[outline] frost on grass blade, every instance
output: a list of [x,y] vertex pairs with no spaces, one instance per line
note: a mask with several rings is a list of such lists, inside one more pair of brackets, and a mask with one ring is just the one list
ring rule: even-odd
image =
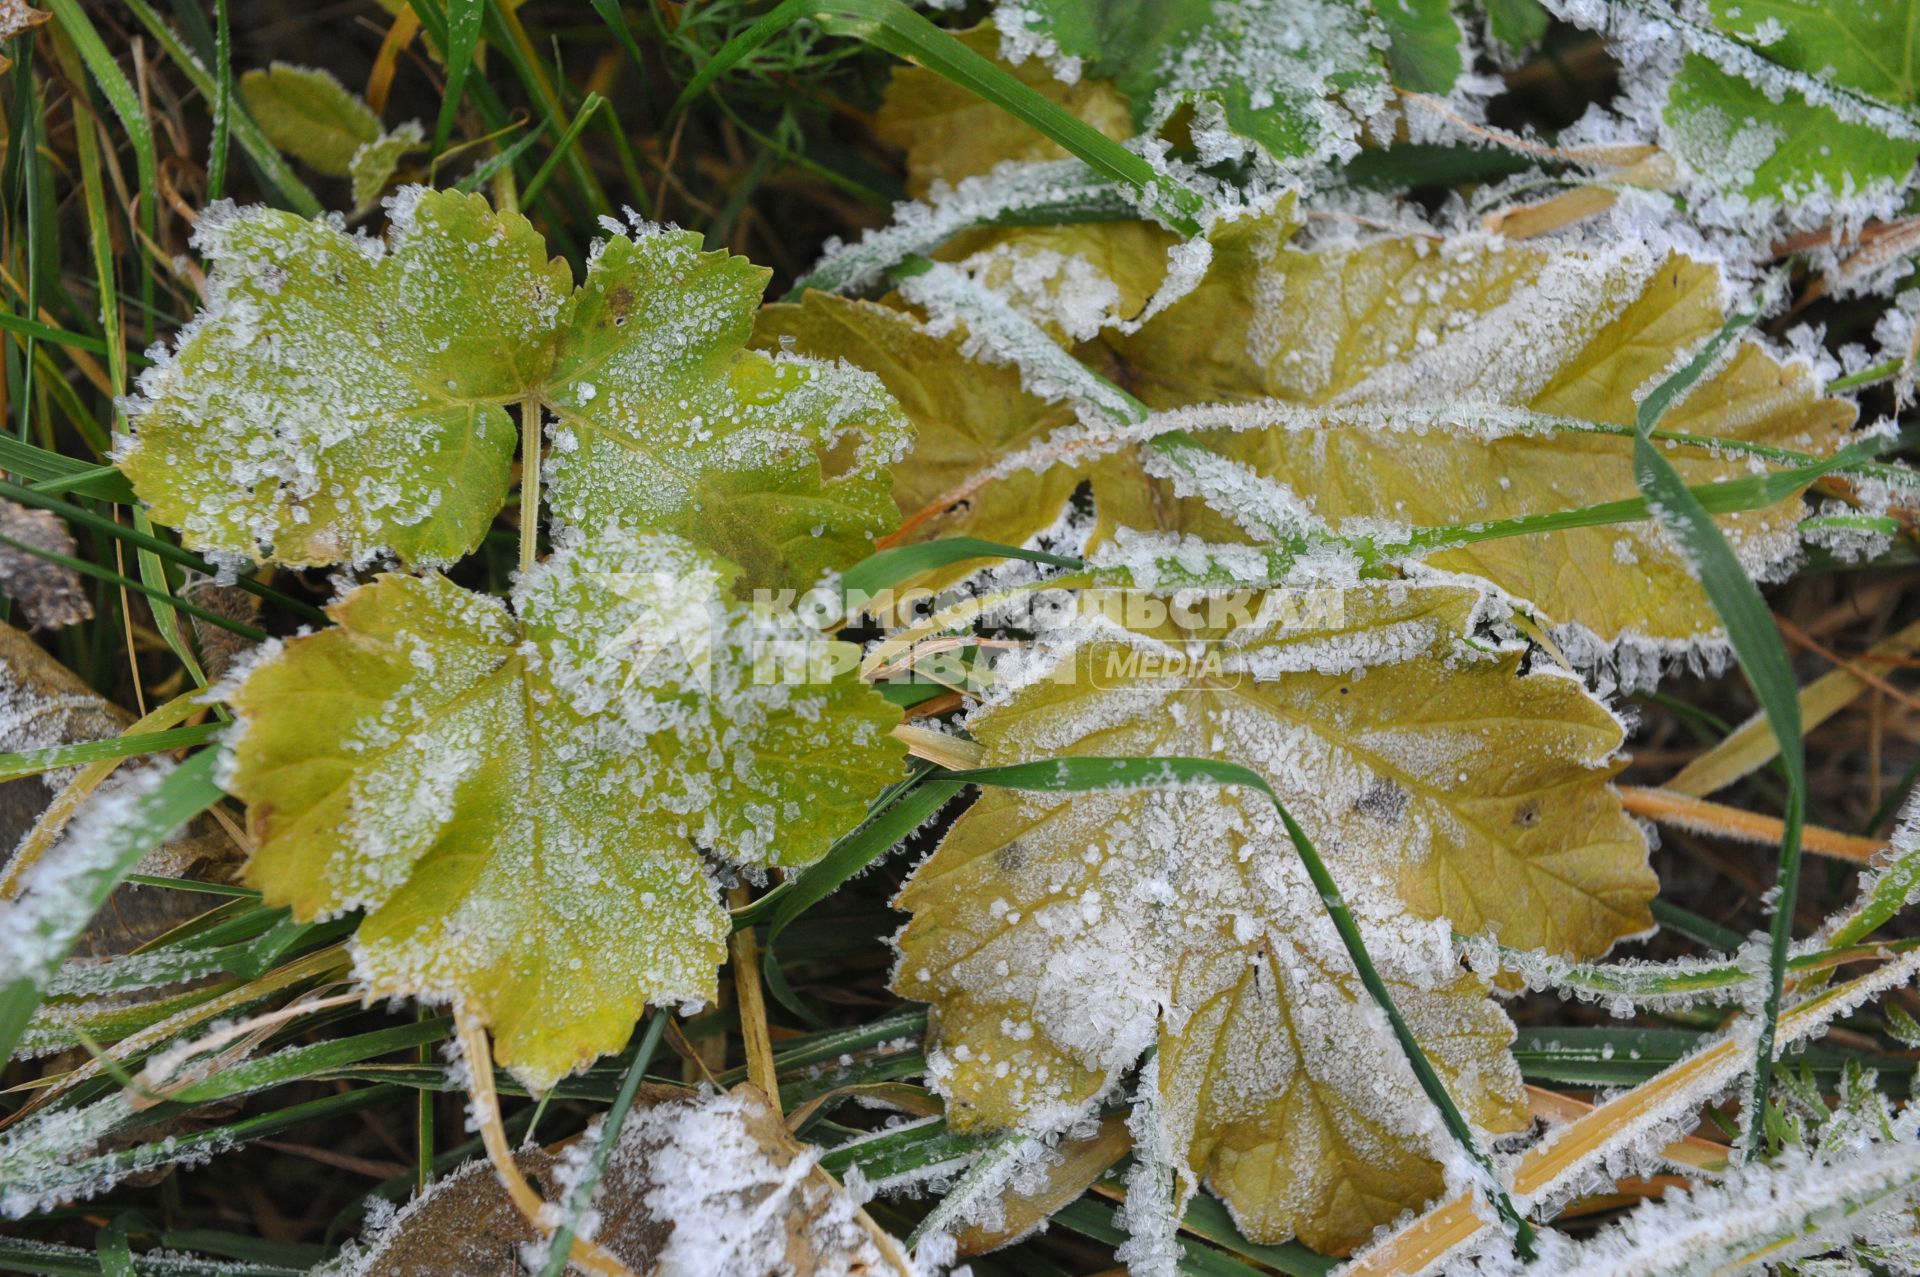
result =
[[[894,988],[934,1004],[930,1068],[953,1125],[1059,1130],[1115,1085],[1147,1048],[1158,1045],[1162,1136],[1188,1186],[1205,1177],[1255,1240],[1298,1236],[1319,1249],[1346,1245],[1440,1190],[1447,1137],[1364,989],[1270,803],[1232,790],[1197,788],[1079,795],[987,791],[910,880],[898,903],[913,916],[900,938]],[[1207,756],[1245,763],[1266,775],[1330,862],[1397,1002],[1468,1116],[1487,1130],[1514,1130],[1526,1121],[1505,1017],[1477,979],[1459,972],[1447,933],[1496,931],[1511,942],[1589,956],[1647,928],[1654,885],[1644,842],[1608,785],[1621,725],[1570,678],[1519,675],[1517,653],[1480,654],[1458,641],[1479,600],[1469,589],[1378,586],[1346,591],[1339,619],[1236,635],[1215,675],[1127,676],[1125,658],[1152,644],[1148,638],[1089,640],[970,720],[988,766],[1068,756]]]
[[761,642],[805,637],[757,627],[744,608],[724,601],[733,572],[699,549],[666,535],[633,539],[607,534],[591,547],[561,551],[519,582],[512,608],[436,577],[383,576],[335,605],[336,628],[289,642],[280,656],[259,666],[232,698],[244,721],[229,784],[246,802],[259,845],[246,877],[301,919],[367,909],[354,943],[355,968],[371,992],[458,1001],[493,1027],[500,1062],[536,1088],[624,1042],[644,1004],[710,1001],[727,926],[700,849],[737,863],[799,865],[817,858],[898,771],[901,750],[887,735],[899,712],[858,682],[765,679]]
[[194,548],[305,565],[366,561],[388,551],[413,564],[446,564],[475,548],[505,498],[518,433],[503,406],[541,384],[552,357],[551,333],[572,284],[565,262],[549,261],[543,240],[521,216],[493,212],[481,197],[410,190],[392,200],[392,229],[384,243],[276,210],[215,205],[202,216],[194,240],[209,265],[207,306],[143,377],[130,409],[136,432],[120,446],[119,461],[156,520],[175,526]]
[[563,531],[591,536],[620,527],[673,531],[732,560],[754,584],[810,584],[823,570],[856,562],[894,522],[887,467],[906,446],[906,423],[875,378],[853,368],[745,349],[769,271],[722,252],[702,253],[700,235],[643,227],[631,238],[617,233],[598,245],[561,344],[553,373],[553,449],[548,464],[552,508]]
[[1911,1271],[1913,1212],[1920,1203],[1920,1141],[1915,1128],[1920,1112],[1910,1110],[1865,1141],[1830,1152],[1786,1150],[1777,1162],[1736,1168],[1722,1184],[1707,1183],[1631,1212],[1623,1222],[1578,1245],[1562,1244],[1540,1259],[1541,1269],[1572,1277],[1651,1277],[1655,1274],[1754,1271],[1780,1271],[1778,1265],[1859,1245],[1852,1258],[1862,1265],[1789,1271],[1867,1273],[1880,1267],[1872,1261],[1895,1261],[1883,1271]]
[[[1386,524],[1436,527],[1563,511],[1637,495],[1624,428],[1634,422],[1638,395],[1674,358],[1721,327],[1723,281],[1717,267],[1635,243],[1513,244],[1475,233],[1437,241],[1415,235],[1278,250],[1256,238],[1217,243],[1214,264],[1199,288],[1131,335],[1108,338],[1128,386],[1151,407],[1165,411],[1205,402],[1276,402],[1326,410],[1318,429],[1281,418],[1271,430],[1195,431],[1201,442],[1299,494],[1336,533],[1370,535]],[[1445,549],[1426,558],[1431,567],[1489,580],[1597,655],[1626,639],[1668,647],[1713,637],[1720,625],[1691,570],[1649,521],[1537,533]],[[1660,423],[1665,430],[1826,455],[1843,442],[1855,410],[1845,401],[1822,398],[1810,370],[1748,341]],[[1244,540],[1245,532],[1198,500],[1173,501],[1159,484],[1113,487],[1100,525],[1187,531],[1212,540]],[[1787,567],[1797,549],[1798,504],[1724,516],[1722,525],[1750,570],[1762,578]],[[1662,444],[1691,484],[1749,475],[1761,463],[1707,446]],[[1395,430],[1368,426],[1366,414],[1418,413]],[[1581,421],[1615,428],[1613,435],[1567,428]],[[1569,419],[1525,425],[1516,411]]]

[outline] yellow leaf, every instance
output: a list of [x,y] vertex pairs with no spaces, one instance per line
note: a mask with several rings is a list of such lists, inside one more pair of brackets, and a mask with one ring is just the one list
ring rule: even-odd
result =
[[[1314,250],[1223,244],[1202,286],[1133,334],[1111,338],[1125,384],[1153,409],[1270,399],[1328,409],[1318,428],[1200,432],[1202,442],[1287,486],[1335,526],[1366,519],[1432,527],[1564,510],[1637,496],[1628,437],[1518,425],[1515,410],[1625,427],[1634,421],[1636,397],[1675,357],[1720,328],[1723,281],[1714,266],[1629,245],[1575,250],[1471,236],[1442,242],[1411,235]],[[1448,550],[1431,556],[1433,566],[1484,577],[1560,626],[1578,626],[1607,644],[1627,635],[1658,641],[1693,640],[1718,631],[1718,621],[1691,572],[1650,521],[1540,533]],[[1855,415],[1851,404],[1822,397],[1808,372],[1749,342],[1662,420],[1662,429],[1826,455],[1838,447]],[[1749,566],[1761,574],[1794,551],[1797,501],[1727,516],[1721,524]],[[1102,533],[1116,524],[1175,528],[1223,539],[1224,521],[1162,498],[1158,513],[1122,493],[1101,516]],[[1673,444],[1668,453],[1692,485],[1750,474],[1752,459]],[[1415,410],[1427,415],[1420,427],[1383,428],[1379,418]]]
[[591,546],[562,550],[519,579],[511,607],[437,577],[382,576],[334,606],[335,627],[295,640],[252,672],[232,700],[244,724],[228,788],[246,802],[258,846],[245,877],[300,920],[366,909],[354,943],[355,971],[372,993],[457,1002],[493,1030],[499,1061],[535,1090],[624,1043],[646,1003],[711,1002],[728,926],[701,850],[737,863],[797,865],[813,862],[898,772],[902,749],[886,735],[899,713],[858,681],[802,683],[759,678],[760,642],[806,636],[755,624],[745,606],[724,603],[734,570],[677,538],[609,536]]
[[[1004,110],[935,73],[913,66],[900,66],[894,73],[874,122],[874,132],[883,141],[907,151],[908,190],[917,198],[924,198],[935,181],[953,182],[987,172],[1003,162],[1066,159],[1065,150]],[[972,50],[996,62],[1016,78],[1112,138],[1123,141],[1135,132],[1126,99],[1104,81],[1084,80],[1071,86],[1060,82],[1042,59],[1030,58],[1018,66],[1007,65],[998,58],[999,34],[989,22],[955,35]]]
[[[914,916],[901,938],[895,990],[934,1004],[932,1070],[954,1126],[1055,1126],[1118,1081],[1148,1047],[1158,1046],[1164,1122],[1191,1178],[1206,1178],[1251,1238],[1341,1248],[1439,1191],[1444,1134],[1358,979],[1290,842],[1265,800],[1227,789],[1057,795],[990,791],[964,815],[897,901]],[[1379,584],[1354,587],[1284,627],[1240,626],[1220,648],[1218,667],[1151,676],[1137,662],[1156,647],[1146,636],[1092,639],[970,721],[988,767],[1066,756],[1205,756],[1245,763],[1265,775],[1321,851],[1360,919],[1376,966],[1464,1112],[1488,1131],[1516,1130],[1527,1112],[1504,1014],[1453,961],[1449,931],[1496,932],[1505,943],[1589,957],[1648,927],[1655,886],[1643,840],[1609,785],[1622,726],[1572,678],[1520,672],[1518,651],[1489,651],[1463,641],[1480,597],[1472,589]]]
[[[878,377],[915,427],[914,449],[892,467],[893,494],[913,539],[973,534],[1016,545],[1054,523],[1081,477],[1064,468],[1010,475],[955,501],[949,494],[1005,455],[1036,443],[1073,419],[1067,407],[1048,404],[1023,390],[1016,370],[973,363],[962,354],[959,336],[931,336],[907,314],[873,304],[810,291],[799,304],[768,305],[759,312],[755,340],[769,349],[788,343],[800,354],[842,358]],[[974,565],[961,564],[932,578],[934,586],[964,574]]]

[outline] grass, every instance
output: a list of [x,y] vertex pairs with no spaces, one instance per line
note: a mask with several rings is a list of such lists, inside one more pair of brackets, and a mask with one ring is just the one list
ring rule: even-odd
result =
[[[8,134],[0,175],[0,495],[63,519],[76,545],[49,558],[83,575],[93,618],[43,638],[58,663],[116,705],[158,707],[223,674],[221,633],[244,641],[324,622],[327,574],[272,571],[206,592],[216,567],[145,522],[110,461],[111,436],[146,345],[192,318],[202,282],[188,246],[199,209],[221,195],[310,214],[351,205],[345,179],[318,176],[274,149],[233,88],[242,72],[281,59],[328,67],[392,124],[417,118],[433,142],[403,162],[401,177],[467,186],[526,213],[579,273],[602,220],[632,209],[774,268],[773,297],[805,278],[825,244],[882,224],[904,191],[901,163],[865,127],[897,53],[945,68],[1143,189],[1158,180],[1137,158],[938,43],[924,18],[873,3],[502,5],[491,0],[302,6],[48,0],[53,21],[12,41],[0,93]],[[0,990],[0,1038],[20,1033],[35,1055],[8,1068],[0,1094],[0,1133],[54,1107],[99,1115],[103,1147],[70,1175],[140,1165],[186,1146],[220,1151],[203,1165],[139,1177],[78,1205],[52,1201],[0,1229],[0,1271],[292,1274],[339,1253],[379,1202],[394,1203],[482,1149],[465,1128],[465,1095],[443,1061],[453,1021],[348,999],[347,920],[306,925],[217,879],[210,883],[143,875],[139,942],[58,995],[57,1012],[31,1024]],[[766,1042],[751,1042],[731,999],[672,1027],[653,1017],[629,1046],[534,1100],[497,1074],[504,1132],[553,1144],[625,1112],[640,1085],[770,1078],[833,1174],[884,1178],[949,1163],[990,1143],[937,1121],[880,1133],[861,1093],[937,1109],[923,1084],[925,1012],[886,993],[893,894],[964,786],[931,770],[904,783],[814,873],[739,904],[746,970],[726,973],[743,1004],[766,988]],[[1919,616],[1910,522],[1883,561],[1859,569],[1816,564],[1789,585],[1737,600],[1754,688],[1732,675],[1694,677],[1633,700],[1640,724],[1622,781],[1653,786],[1712,749],[1763,704],[1788,723],[1795,692]],[[1920,773],[1920,713],[1908,651],[1875,657],[1858,694],[1811,729],[1717,798],[1733,806],[1878,840]],[[1650,1008],[1623,1024],[1592,1004],[1535,996],[1512,1004],[1528,1082],[1579,1097],[1641,1083],[1683,1058],[1722,1021],[1715,1010]],[[1699,955],[1764,930],[1780,853],[1704,829],[1671,828],[1657,854],[1665,926],[1653,956]],[[1561,127],[1610,90],[1591,36],[1556,28],[1545,51],[1511,73],[1503,127]],[[1116,1178],[1105,1177],[1055,1217],[1049,1232],[973,1262],[976,1274],[1093,1273],[1114,1264]],[[1259,1246],[1240,1236],[1217,1203],[1201,1197],[1185,1220],[1183,1272],[1322,1274],[1329,1262],[1296,1245]],[[1818,1089],[1861,1067],[1907,1084],[1918,1054],[1884,1015],[1868,1008],[1799,1059]],[[0,757],[0,779],[182,748],[218,734],[215,712],[186,702],[150,734]],[[1810,863],[1771,944],[1774,1013],[1782,978],[1818,976],[1867,951],[1788,959],[1784,944],[1852,896],[1850,866]],[[161,1046],[239,1018],[255,1031],[252,1051],[158,1083],[141,1072]],[[1419,153],[1419,190],[1433,198],[1490,177],[1488,152]],[[497,590],[537,547],[500,528],[457,578]],[[1546,517],[1543,528],[1639,518],[1680,501],[1663,471],[1643,501]],[[1817,296],[1805,308],[1838,346],[1872,327],[1874,306]],[[1842,930],[1836,947],[1917,934],[1888,895]],[[1782,455],[1830,490],[1877,473],[1864,450],[1843,467]],[[869,1211],[897,1236],[909,1236],[934,1201],[876,1199]],[[993,551],[952,543],[871,568],[905,571]],[[156,1000],[127,997],[160,968],[198,972],[196,983]],[[175,818],[215,799],[201,762],[165,808]],[[1871,411],[1894,409],[1888,367],[1849,377]],[[1727,511],[1787,489],[1757,479],[1705,497]],[[1465,523],[1433,532],[1435,545],[1527,531]],[[1158,190],[1175,220],[1193,212],[1191,191]],[[1805,288],[1810,267],[1789,262],[1790,286]],[[1381,166],[1373,153],[1354,162],[1358,181]],[[237,832],[241,817],[222,803],[214,817]],[[157,1247],[200,1258],[132,1258]]]

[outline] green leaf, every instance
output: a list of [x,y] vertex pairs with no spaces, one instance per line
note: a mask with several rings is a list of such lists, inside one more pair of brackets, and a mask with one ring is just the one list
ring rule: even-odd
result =
[[1388,62],[1395,87],[1427,94],[1445,94],[1451,90],[1462,70],[1462,31],[1452,12],[1451,0],[1375,0],[1374,10],[1389,39]]
[[356,149],[348,165],[355,209],[369,209],[380,199],[404,156],[426,150],[422,128],[417,122],[409,121],[390,131],[385,131]]
[[1888,135],[1871,125],[1848,121],[1788,90],[1776,101],[1767,89],[1729,73],[1701,54],[1689,54],[1671,85],[1664,113],[1667,147],[1713,187],[1767,200],[1790,200],[1821,192],[1840,192],[1887,185],[1905,179],[1920,154],[1920,143]]
[[241,77],[239,89],[242,100],[261,131],[275,147],[301,160],[316,172],[333,177],[348,177],[357,150],[382,136],[380,118],[357,96],[348,90],[329,71],[276,62],[266,70],[251,70]]
[[1371,5],[1342,0],[1178,1],[1143,5],[1133,0],[1033,0],[1003,7],[996,16],[1012,54],[1041,53],[1112,82],[1131,104],[1137,129],[1150,133],[1173,121],[1177,108],[1193,107],[1192,133],[1205,160],[1236,158],[1235,138],[1248,139],[1276,161],[1317,162],[1354,148],[1362,119],[1390,101],[1389,77],[1407,89],[1445,93],[1461,72],[1460,30],[1445,0],[1383,0]]
[[1545,36],[1551,18],[1539,0],[1486,0],[1484,5],[1489,35],[1510,54],[1519,54],[1529,50]]
[[1622,0],[1624,26],[1647,34],[1664,26],[1688,52],[1666,90],[1661,142],[1714,191],[1737,193],[1766,204],[1791,203],[1815,196],[1852,196],[1905,181],[1920,153],[1920,85],[1915,76],[1916,54],[1920,54],[1920,5],[1913,0],[1710,0],[1707,5],[1678,11],[1653,0]]
[[173,525],[195,548],[306,565],[366,561],[389,549],[409,564],[446,564],[475,548],[504,501],[518,433],[502,406],[539,386],[552,362],[552,333],[571,283],[565,262],[549,261],[541,239],[523,217],[494,213],[481,197],[426,192],[397,206],[385,245],[274,210],[209,211],[196,237],[211,266],[208,307],[185,333],[175,354],[143,375],[133,439],[121,449],[121,465],[157,520]]
[[[819,857],[899,770],[903,750],[886,736],[899,711],[853,680],[794,684],[769,675],[765,642],[808,643],[805,635],[757,624],[743,607],[723,603],[734,570],[676,537],[607,535],[590,545],[561,551],[519,581],[511,608],[436,577],[383,576],[334,606],[335,629],[295,640],[252,675],[234,698],[246,729],[236,745],[233,790],[246,800],[259,847],[246,879],[301,920],[365,908],[355,947],[356,970],[373,993],[458,1001],[493,1027],[500,1062],[535,1091],[624,1042],[645,1004],[712,1001],[728,925],[700,850],[743,864],[804,865]],[[840,648],[814,637],[812,651],[831,658]]]
[[887,466],[906,445],[908,425],[876,379],[848,367],[746,349],[769,272],[723,252],[701,252],[699,234],[648,229],[633,238],[614,236],[601,247],[579,292],[552,371],[553,450],[548,463],[549,501],[559,527],[591,537],[615,528],[668,530],[688,538],[738,564],[749,582],[811,584],[821,571],[865,558],[875,537],[896,523]]
[[306,565],[367,562],[389,552],[411,566],[444,566],[476,548],[505,499],[521,433],[505,408],[556,415],[546,470],[556,540],[625,531],[672,531],[730,560],[750,585],[811,584],[823,571],[859,561],[896,521],[887,467],[904,448],[909,427],[877,379],[850,367],[744,349],[767,272],[731,255],[701,252],[698,234],[649,228],[602,242],[579,289],[522,216],[493,212],[482,197],[410,188],[392,201],[392,228],[384,244],[266,209],[208,213],[197,235],[212,267],[209,302],[171,357],[148,370],[120,462],[139,496],[195,548]]

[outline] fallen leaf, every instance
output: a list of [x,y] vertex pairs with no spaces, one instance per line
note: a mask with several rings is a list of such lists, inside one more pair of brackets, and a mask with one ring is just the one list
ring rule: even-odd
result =
[[[1204,1177],[1254,1241],[1299,1237],[1319,1250],[1341,1249],[1439,1192],[1446,1135],[1364,990],[1270,804],[1240,790],[1184,790],[1063,795],[986,791],[909,881],[896,903],[913,917],[900,938],[894,989],[932,1004],[930,1071],[954,1127],[1057,1127],[1116,1084],[1149,1047],[1158,1047],[1164,1126],[1188,1190]],[[1655,886],[1643,839],[1610,787],[1621,724],[1570,677],[1521,673],[1518,651],[1481,652],[1463,641],[1478,596],[1470,589],[1380,584],[1347,590],[1338,616],[1236,631],[1219,674],[1149,676],[1125,671],[1152,640],[1090,639],[968,721],[990,767],[1067,756],[1203,756],[1245,763],[1265,774],[1324,856],[1361,922],[1376,966],[1464,1112],[1487,1131],[1516,1130],[1527,1114],[1505,1014],[1453,961],[1449,933],[1495,933],[1510,945],[1588,957],[1648,928]]]
[[[593,1207],[599,1222],[591,1236],[635,1273],[669,1277],[906,1277],[898,1243],[878,1232],[854,1203],[817,1165],[818,1151],[793,1139],[759,1092],[744,1084],[730,1092],[689,1094],[650,1086],[630,1114],[602,1176]],[[537,1269],[534,1231],[510,1202],[488,1163],[469,1162],[372,1233],[352,1277],[519,1277]],[[523,1150],[515,1160],[551,1201],[562,1201],[590,1146],[582,1140],[559,1150]]]
[[76,570],[31,552],[36,549],[72,558],[78,550],[66,523],[51,511],[34,509],[0,498],[0,536],[15,544],[0,545],[0,592],[19,607],[32,631],[57,629],[93,618],[93,610]]

